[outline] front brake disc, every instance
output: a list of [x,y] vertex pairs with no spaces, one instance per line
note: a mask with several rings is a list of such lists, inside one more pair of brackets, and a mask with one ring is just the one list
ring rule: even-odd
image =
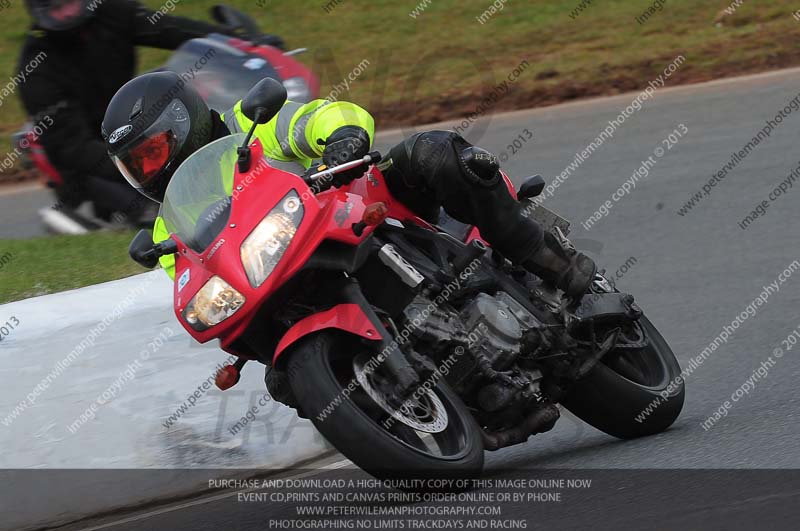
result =
[[372,382],[371,373],[364,369],[368,356],[362,354],[353,359],[353,367],[356,378],[364,391],[383,411],[399,422],[417,431],[428,433],[440,433],[448,427],[448,416],[444,405],[439,397],[431,390],[418,387],[412,397],[404,402],[404,407],[400,409],[392,407],[377,386]]

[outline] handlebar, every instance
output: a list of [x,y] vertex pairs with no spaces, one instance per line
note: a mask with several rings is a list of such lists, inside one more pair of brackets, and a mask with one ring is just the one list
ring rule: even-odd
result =
[[334,175],[338,174],[363,165],[369,166],[380,162],[382,158],[381,152],[373,151],[361,159],[355,160],[338,166],[332,167],[308,176],[303,177],[306,184],[313,188],[317,189],[317,192],[327,190],[332,184]]

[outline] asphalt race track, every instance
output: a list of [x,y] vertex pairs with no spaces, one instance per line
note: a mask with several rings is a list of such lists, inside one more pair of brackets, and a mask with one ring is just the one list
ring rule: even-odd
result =
[[[682,529],[735,529],[786,524],[786,512],[800,502],[798,486],[782,489],[768,481],[753,481],[719,470],[705,473],[700,480],[718,483],[711,496],[690,487],[688,469],[800,469],[800,429],[796,379],[800,374],[800,346],[786,349],[784,342],[800,325],[800,268],[791,276],[783,273],[800,255],[798,236],[800,181],[774,201],[745,231],[738,224],[798,166],[797,140],[800,136],[800,111],[794,111],[684,217],[676,212],[798,93],[800,69],[771,74],[677,89],[661,89],[545,201],[573,222],[575,241],[584,244],[612,274],[629,262],[617,286],[633,294],[671,345],[683,365],[696,356],[752,304],[766,286],[782,278],[779,289],[737,324],[735,331],[687,378],[687,401],[682,415],[670,431],[647,439],[618,441],[566,415],[552,432],[487,457],[487,478],[507,477],[534,469],[632,469],[630,477],[658,468],[659,486],[645,503],[622,485],[627,474],[591,472],[601,485],[578,498],[584,502],[512,507],[503,517],[528,518],[531,528],[621,528]],[[506,170],[518,183],[526,174],[541,173],[549,183],[636,95],[625,95],[491,117],[485,134],[474,124],[465,136],[502,156]],[[98,525],[115,530],[154,529],[268,529],[265,506],[236,503],[235,498],[212,501],[180,502],[147,517],[115,516],[69,528],[82,529]],[[643,179],[588,231],[580,226],[660,147],[666,149]],[[9,195],[0,197],[4,231],[7,219],[24,215],[21,203]],[[700,426],[728,400],[731,405],[720,420]],[[517,139],[528,138],[527,128],[534,136],[513,153],[507,146]],[[399,132],[380,138],[382,149],[400,138]],[[675,143],[663,141],[676,130],[687,130]],[[733,396],[749,379],[752,385],[734,401]],[[768,374],[752,377],[767,362]],[[280,513],[290,514],[289,508],[278,506]]]

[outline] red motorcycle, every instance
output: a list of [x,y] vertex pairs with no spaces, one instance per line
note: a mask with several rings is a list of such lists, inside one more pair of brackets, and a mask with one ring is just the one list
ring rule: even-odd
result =
[[[190,156],[176,172],[168,188],[161,212],[172,237],[154,246],[149,232],[141,231],[131,243],[130,256],[145,267],[155,267],[159,256],[175,255],[174,311],[178,320],[199,343],[219,338],[222,348],[240,359],[217,374],[217,385],[224,389],[234,386],[245,363],[253,360],[268,366],[267,386],[276,398],[295,407],[345,456],[376,477],[471,478],[481,473],[485,451],[525,442],[531,435],[551,429],[558,418],[560,402],[595,427],[624,439],[660,432],[672,424],[683,406],[684,386],[671,384],[681,371],[671,349],[629,296],[618,292],[599,274],[591,294],[578,304],[568,303],[559,292],[489,248],[474,228],[460,225],[443,228],[424,222],[391,196],[381,172],[380,153],[374,152],[360,160],[302,177],[282,170],[264,158],[262,147],[251,132],[217,140]],[[277,113],[287,96],[281,85],[265,79],[243,101],[242,110],[256,125],[265,123]],[[532,213],[568,245],[566,220],[538,206]],[[363,178],[337,190],[330,185],[335,174],[363,164],[370,165]],[[535,176],[517,194],[523,202],[541,193],[545,181]],[[635,418],[655,399],[661,400],[641,422]]]

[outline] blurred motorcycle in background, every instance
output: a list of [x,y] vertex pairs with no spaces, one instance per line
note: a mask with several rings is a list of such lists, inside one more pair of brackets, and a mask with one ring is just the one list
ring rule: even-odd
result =
[[[203,97],[211,108],[223,114],[246,95],[250,88],[266,77],[280,81],[286,89],[289,100],[304,103],[319,97],[320,80],[310,69],[294,57],[308,50],[303,48],[287,51],[280,49],[281,41],[274,37],[265,37],[254,20],[244,13],[227,6],[216,6],[211,9],[212,18],[222,25],[241,28],[246,39],[234,38],[220,34],[211,34],[204,38],[192,39],[181,45],[157,71],[172,71],[179,74],[189,72],[194,74],[189,82]],[[25,171],[37,171],[44,185],[53,190],[59,205],[63,200],[59,191],[65,180],[50,162],[31,122],[27,122],[21,130],[11,135],[12,145],[20,155],[20,168]],[[58,233],[79,234],[102,228],[109,225],[93,216],[89,203],[75,207],[81,219],[73,225],[65,225],[52,219],[52,208],[46,208],[39,211],[42,222],[49,231]],[[202,69],[196,70],[198,64],[202,64]]]

